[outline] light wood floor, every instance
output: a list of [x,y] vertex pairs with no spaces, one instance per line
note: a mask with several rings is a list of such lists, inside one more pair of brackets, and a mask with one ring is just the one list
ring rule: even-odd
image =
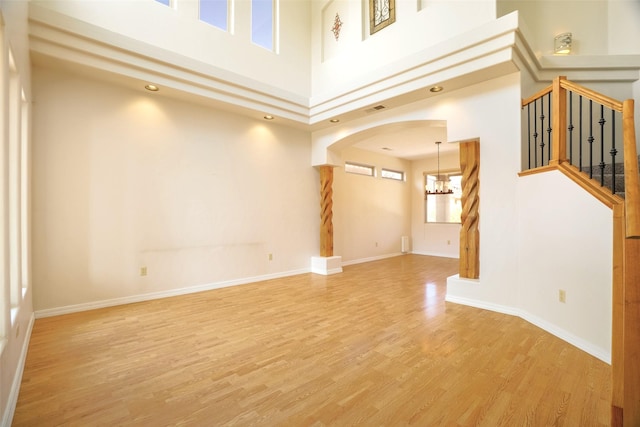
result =
[[348,426],[412,425],[421,426],[596,426],[609,424],[610,390],[610,366],[518,318],[444,302],[447,276],[457,273],[457,260],[408,255],[345,268],[342,274],[328,277],[310,274],[165,299],[37,320],[34,327],[13,425],[18,426],[129,426],[220,426],[227,425]]

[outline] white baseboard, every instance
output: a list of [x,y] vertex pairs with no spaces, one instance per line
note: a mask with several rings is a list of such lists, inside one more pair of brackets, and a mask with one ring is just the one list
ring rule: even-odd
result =
[[347,261],[343,261],[342,264],[344,266],[353,265],[363,263],[380,260],[393,257],[405,255],[405,254],[404,254],[400,252],[396,253],[388,254],[376,256]]
[[459,258],[459,254],[442,253],[431,252],[419,251],[412,251],[411,253],[418,255],[431,256],[445,258],[452,258],[457,259]]
[[183,295],[234,286],[247,284],[274,279],[302,274],[309,273],[311,269],[307,268],[306,269],[294,270],[284,272],[251,277],[187,287],[156,292],[146,294],[142,294],[84,303],[35,311],[35,318],[41,318],[108,307],[152,300],[175,296]]
[[30,318],[25,337],[16,369],[14,378],[3,415],[1,426],[6,427],[11,426],[16,407],[26,360],[30,339],[35,320],[35,316],[33,313]]
[[457,296],[446,295],[445,301],[475,307],[505,314],[517,316],[530,323],[544,330],[587,353],[610,365],[611,363],[611,352],[605,349],[599,347],[545,320],[520,309],[515,308]]

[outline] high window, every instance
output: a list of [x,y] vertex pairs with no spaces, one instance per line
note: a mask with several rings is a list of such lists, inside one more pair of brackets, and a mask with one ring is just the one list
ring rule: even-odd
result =
[[228,30],[229,0],[199,0],[199,19],[220,29],[226,31]]
[[350,173],[374,177],[375,175],[375,167],[368,165],[346,162],[345,165],[345,172]]
[[163,4],[167,6],[171,6],[171,0],[154,0],[157,2]]
[[269,50],[274,50],[274,19],[275,15],[274,10],[274,6],[277,0],[252,0],[251,24],[252,42]]
[[384,178],[391,179],[399,181],[403,181],[405,180],[405,176],[404,172],[400,171],[392,170],[383,168],[381,171],[381,177]]

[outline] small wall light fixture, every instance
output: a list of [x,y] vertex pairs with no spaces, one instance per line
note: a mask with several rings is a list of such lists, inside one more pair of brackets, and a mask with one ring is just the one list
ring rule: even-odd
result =
[[568,32],[561,34],[557,35],[554,39],[554,54],[565,55],[571,53],[572,41],[572,33]]

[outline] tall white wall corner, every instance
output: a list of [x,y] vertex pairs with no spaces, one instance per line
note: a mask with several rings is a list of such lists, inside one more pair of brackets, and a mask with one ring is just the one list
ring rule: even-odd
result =
[[410,252],[410,243],[409,236],[402,236],[401,239],[401,251],[404,255],[405,254]]
[[334,256],[328,257],[314,256],[311,260],[311,272],[316,274],[327,275],[337,274],[342,272],[342,260],[341,256]]

